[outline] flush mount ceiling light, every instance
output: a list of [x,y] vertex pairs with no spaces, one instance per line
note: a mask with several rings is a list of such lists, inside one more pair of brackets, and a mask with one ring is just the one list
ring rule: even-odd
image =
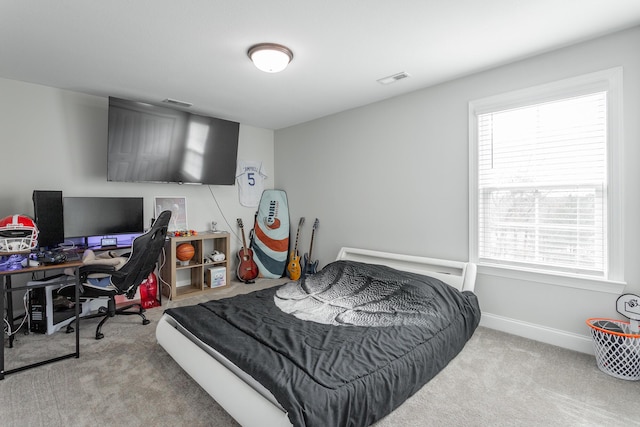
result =
[[248,50],[247,54],[257,68],[265,72],[272,73],[276,73],[284,70],[293,58],[293,53],[286,47],[278,44],[270,43],[262,43],[253,46]]

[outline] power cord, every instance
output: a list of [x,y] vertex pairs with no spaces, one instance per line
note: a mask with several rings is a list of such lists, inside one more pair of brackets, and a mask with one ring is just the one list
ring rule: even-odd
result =
[[11,324],[5,316],[3,319],[5,324],[5,328],[4,333],[9,337],[16,334],[23,326],[29,320],[30,316],[28,309],[28,305],[27,301],[30,294],[30,290],[27,290],[23,297],[23,304],[25,312],[24,316],[19,326],[12,332]]
[[76,249],[76,243],[71,240],[68,240],[64,242],[59,244],[58,247],[58,248],[63,250],[64,251],[72,250]]
[[210,185],[207,186],[216,205],[226,224],[231,233],[235,236],[237,242],[240,243],[242,242],[242,238],[239,235],[235,230],[235,227],[232,227],[224,214],[224,213],[217,200],[212,190]]
[[[163,279],[161,274],[156,274],[156,276],[160,284],[160,292],[162,293],[163,290],[162,287],[165,286],[169,289],[167,294],[171,296],[171,285],[167,281]],[[163,246],[162,251],[161,262],[159,266],[159,272],[163,270],[162,269],[166,263],[167,259],[165,248]]]
[[4,332],[7,336],[11,336],[12,335],[11,330],[11,326],[7,319],[6,320],[6,316],[5,318],[3,318],[5,324],[4,328]]

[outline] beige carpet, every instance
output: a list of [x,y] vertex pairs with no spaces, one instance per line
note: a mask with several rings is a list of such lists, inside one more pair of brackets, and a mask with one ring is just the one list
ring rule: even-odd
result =
[[[480,327],[462,352],[441,373],[397,410],[376,424],[376,427],[410,426],[640,426],[640,383],[616,379],[599,371],[593,357]],[[136,317],[117,317],[109,320],[103,329],[105,339],[97,341],[93,338],[97,321],[87,320],[81,323],[81,356],[10,375],[0,382],[0,425],[20,427],[33,426],[238,426],[157,344],[154,335],[157,321],[166,307],[200,302],[200,298],[192,298],[152,309],[146,312],[152,324],[143,327]],[[7,369],[37,360],[44,355],[57,355],[73,351],[74,335],[58,332],[52,336],[18,334],[14,349],[5,348]],[[237,283],[215,294],[216,299],[278,284],[278,281],[263,280],[253,286]]]

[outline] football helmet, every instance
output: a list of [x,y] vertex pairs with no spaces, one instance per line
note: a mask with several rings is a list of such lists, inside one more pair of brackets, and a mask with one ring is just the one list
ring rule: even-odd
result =
[[28,251],[37,248],[38,230],[34,221],[28,216],[15,214],[17,215],[8,216],[0,220],[0,252],[13,252]]

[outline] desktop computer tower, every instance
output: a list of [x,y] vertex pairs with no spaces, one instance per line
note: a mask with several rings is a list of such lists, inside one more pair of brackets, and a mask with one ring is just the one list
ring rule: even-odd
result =
[[[62,308],[54,306],[54,300],[56,292],[60,285],[51,285],[43,288],[35,288],[29,290],[29,305],[28,307],[30,319],[30,331],[34,333],[40,333],[50,335],[74,321],[75,317],[75,309],[71,307]],[[79,308],[80,317],[88,314],[86,304],[81,304]]]
[[47,333],[46,305],[45,288],[30,289],[29,301],[30,331],[36,333]]
[[36,333],[47,333],[46,297],[45,288],[30,289],[29,301],[30,331]]
[[51,191],[33,190],[34,220],[38,228],[38,244],[40,248],[47,248],[52,249],[60,244],[64,242],[64,229],[63,200],[62,191]]

